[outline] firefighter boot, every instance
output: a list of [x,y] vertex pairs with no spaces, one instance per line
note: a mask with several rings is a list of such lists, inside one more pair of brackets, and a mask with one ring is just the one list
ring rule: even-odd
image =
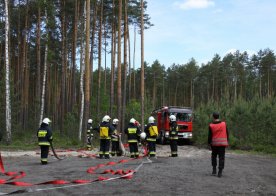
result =
[[221,176],[222,178],[222,169],[219,169],[218,174],[219,179]]
[[217,172],[216,171],[216,167],[213,167],[212,175],[215,176]]

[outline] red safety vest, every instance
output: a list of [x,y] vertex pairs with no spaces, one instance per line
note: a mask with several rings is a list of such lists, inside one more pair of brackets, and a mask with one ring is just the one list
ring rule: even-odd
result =
[[216,123],[218,124],[211,123],[210,126],[212,133],[212,146],[228,146],[227,134],[226,129],[226,123],[224,122],[220,122],[222,123]]

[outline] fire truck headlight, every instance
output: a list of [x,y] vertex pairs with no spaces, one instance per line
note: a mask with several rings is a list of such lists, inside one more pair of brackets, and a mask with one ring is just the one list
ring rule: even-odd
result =
[[169,132],[165,132],[165,136],[169,136]]
[[192,133],[189,133],[189,136],[192,137]]

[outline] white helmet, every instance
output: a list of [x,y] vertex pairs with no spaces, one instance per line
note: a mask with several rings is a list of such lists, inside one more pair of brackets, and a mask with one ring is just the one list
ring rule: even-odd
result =
[[171,123],[172,122],[176,121],[176,116],[174,115],[170,115],[169,120],[170,118]]
[[131,118],[130,121],[130,123],[134,123],[133,124],[137,121],[133,118]]
[[150,116],[148,120],[148,123],[154,123],[155,119],[153,116]]
[[147,133],[143,132],[140,134],[140,138],[144,140],[146,138],[146,134]]
[[42,122],[48,125],[50,125],[48,124],[52,121],[48,118],[44,118]]
[[88,119],[88,123],[92,124],[93,120],[92,119]]
[[115,118],[114,120],[113,118],[113,124],[116,125],[119,123],[119,120]]
[[102,120],[102,122],[109,122],[111,118],[107,115],[105,115]]

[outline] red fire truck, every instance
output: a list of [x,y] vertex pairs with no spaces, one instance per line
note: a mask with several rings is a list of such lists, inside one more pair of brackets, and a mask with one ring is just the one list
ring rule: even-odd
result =
[[163,107],[156,109],[152,111],[152,115],[156,118],[159,134],[157,140],[159,143],[164,144],[168,141],[169,137],[169,116],[173,114],[174,115],[176,116],[176,120],[179,128],[179,134],[178,132],[179,141],[182,140],[190,140],[192,137],[192,128],[193,124],[192,119],[193,113],[192,108],[188,107],[168,106],[163,106]]

